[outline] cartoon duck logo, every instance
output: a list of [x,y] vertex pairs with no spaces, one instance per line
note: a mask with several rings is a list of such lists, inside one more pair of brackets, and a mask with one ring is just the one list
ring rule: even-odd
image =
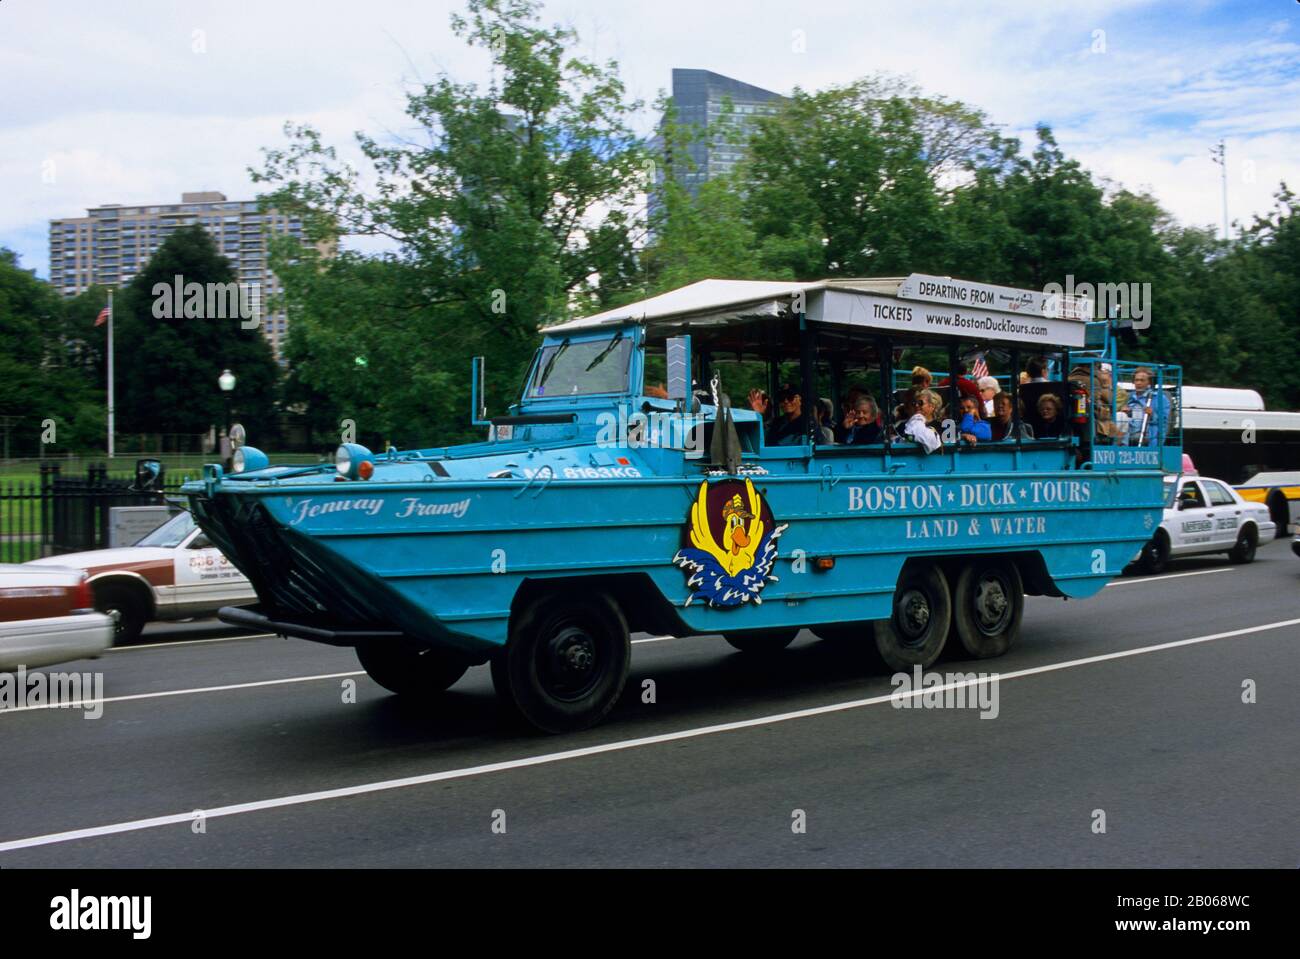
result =
[[684,543],[672,562],[687,572],[691,593],[685,605],[700,597],[715,608],[734,608],[750,602],[761,604],[760,592],[769,580],[778,579],[770,573],[777,554],[777,540],[787,527],[776,525],[769,508],[749,479],[742,483],[730,480],[712,484],[702,482],[690,513],[690,521],[683,538]]

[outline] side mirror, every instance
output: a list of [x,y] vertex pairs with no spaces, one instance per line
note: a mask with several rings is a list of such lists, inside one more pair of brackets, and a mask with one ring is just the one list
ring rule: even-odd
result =
[[471,425],[477,426],[490,425],[491,421],[487,418],[485,396],[485,360],[483,356],[474,356],[471,362]]
[[1185,510],[1187,505],[1187,501],[1179,499],[1176,504],[1176,510],[1180,511]]
[[155,492],[161,490],[163,484],[164,468],[162,462],[156,459],[140,459],[136,461],[135,478],[133,486],[135,491],[144,492]]

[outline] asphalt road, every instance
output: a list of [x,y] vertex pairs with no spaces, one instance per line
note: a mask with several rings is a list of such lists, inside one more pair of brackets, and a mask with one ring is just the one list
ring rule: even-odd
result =
[[[996,718],[969,708],[892,708],[890,678],[806,632],[780,659],[755,662],[715,638],[637,638],[628,690],[608,722],[562,739],[529,735],[508,724],[496,707],[486,667],[472,669],[439,703],[400,702],[362,675],[351,651],[265,637],[240,637],[211,623],[150,630],[141,645],[52,670],[103,670],[104,716],[91,720],[75,709],[35,709],[0,715],[0,866],[985,866],[1300,867],[1300,563],[1283,540],[1266,546],[1248,568],[1214,558],[1176,562],[1165,577],[1122,579],[1088,602],[1029,599],[1021,644],[1004,658],[980,663],[940,660],[936,672],[998,672]],[[1245,682],[1254,683],[1255,703],[1242,702]],[[654,681],[654,703],[642,701],[646,680]]]

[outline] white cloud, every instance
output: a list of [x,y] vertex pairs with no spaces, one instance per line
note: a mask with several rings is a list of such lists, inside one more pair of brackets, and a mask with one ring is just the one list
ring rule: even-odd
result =
[[[988,5],[943,0],[911,4],[841,0],[710,3],[664,0],[651,4],[602,4],[594,0],[552,0],[545,16],[577,27],[587,55],[618,60],[631,95],[650,101],[669,84],[671,67],[702,67],[782,92],[843,83],[877,70],[910,76],[928,90],[976,104],[1010,132],[1031,135],[1035,123],[1049,122],[1064,147],[1093,170],[1133,188],[1148,187],[1181,221],[1218,223],[1220,182],[1207,150],[1221,135],[1228,140],[1231,214],[1240,220],[1268,208],[1278,179],[1300,183],[1300,91],[1298,6],[1241,7],[1202,0],[1087,0],[1066,5],[1014,0]],[[338,0],[203,0],[178,7],[160,0],[138,0],[129,6],[62,0],[62,3],[0,3],[0,85],[7,97],[0,121],[0,244],[17,247],[28,265],[46,273],[46,222],[106,202],[173,201],[184,190],[218,189],[237,199],[255,194],[245,168],[259,163],[259,147],[282,145],[283,121],[306,121],[321,127],[328,142],[354,154],[351,133],[405,130],[402,90],[445,69],[458,79],[486,81],[488,58],[451,35],[447,15],[461,3],[371,0],[361,7]],[[1239,163],[1254,162],[1254,180],[1246,183]],[[1104,31],[1105,53],[1093,53],[1098,31]],[[648,106],[641,119],[647,131],[655,118]]]

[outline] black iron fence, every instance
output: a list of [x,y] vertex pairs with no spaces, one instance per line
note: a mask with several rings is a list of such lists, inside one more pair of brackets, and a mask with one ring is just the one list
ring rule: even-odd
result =
[[40,465],[37,477],[0,479],[0,563],[18,563],[42,557],[110,546],[111,512],[112,507],[164,505],[167,496],[177,494],[182,481],[166,478],[153,489],[141,489],[137,475],[110,475],[104,465],[92,465],[81,475],[65,475],[57,463]]

